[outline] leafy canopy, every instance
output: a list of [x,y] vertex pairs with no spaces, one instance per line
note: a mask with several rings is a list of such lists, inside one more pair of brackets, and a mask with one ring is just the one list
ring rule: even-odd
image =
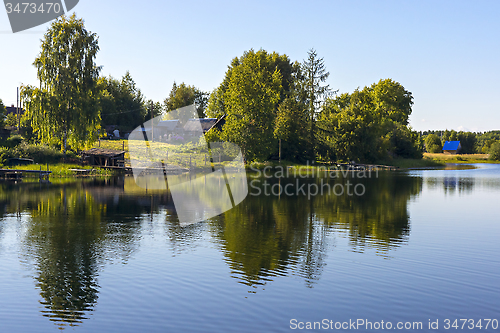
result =
[[422,144],[419,135],[408,127],[408,120],[411,113],[412,99],[412,94],[400,84],[390,79],[385,79],[350,94],[345,93],[335,98],[328,98],[323,106],[319,119],[318,126],[321,130],[321,137],[326,146],[324,154],[324,158],[352,161],[372,162],[385,159],[391,156],[397,156],[409,158],[421,158]]
[[198,118],[205,118],[205,111],[208,101],[208,93],[202,91],[195,87],[190,85],[186,85],[184,82],[178,85],[174,82],[171,90],[168,97],[165,99],[164,104],[165,111],[167,112],[181,108],[190,105],[195,104],[198,114]]
[[144,120],[148,112],[146,106],[143,95],[137,87],[135,82],[128,71],[127,71],[120,81],[112,77],[104,77],[99,79],[99,85],[102,92],[100,100],[102,122],[103,126],[116,125],[123,131],[129,131],[140,125]]
[[269,53],[262,49],[258,51],[250,50],[246,52],[239,58],[233,59],[220,86],[211,94],[207,109],[207,115],[213,117],[219,117],[226,114],[226,122],[221,135],[221,139],[236,143],[242,148],[247,160],[266,159],[277,152],[278,141],[274,134],[275,130],[274,126],[277,114],[277,108],[282,101],[289,96],[294,83],[295,75],[299,69],[299,65],[291,63],[288,57],[274,52]]
[[78,19],[74,13],[70,18],[62,16],[52,23],[42,40],[41,51],[33,63],[37,70],[37,76],[40,82],[39,87],[29,86],[23,86],[21,91],[25,102],[26,111],[34,131],[42,143],[61,144],[65,152],[68,144],[77,149],[90,146],[97,138],[97,132],[100,127],[100,117],[98,100],[99,92],[97,82],[100,69],[95,63],[95,58],[99,49],[97,35],[87,30],[82,19]]
[[427,152],[432,153],[441,153],[442,151],[442,145],[441,140],[438,135],[434,134],[428,134],[425,138],[425,145]]

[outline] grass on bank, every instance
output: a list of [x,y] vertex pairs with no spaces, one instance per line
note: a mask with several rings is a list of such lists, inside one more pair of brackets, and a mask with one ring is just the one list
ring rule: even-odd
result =
[[396,158],[381,164],[394,166],[401,169],[420,168],[428,168],[443,167],[446,165],[443,162],[430,159],[423,157],[425,158],[419,159],[412,159]]
[[[401,169],[418,168],[443,167],[445,166],[445,163],[440,162],[425,158],[421,159],[409,159],[397,158],[392,160],[377,162],[379,163],[366,163],[372,165],[380,165],[394,167]],[[268,166],[274,167],[279,166],[297,168],[301,168],[305,173],[307,170],[311,171],[319,167],[336,168],[336,162],[328,163],[317,163],[314,165],[309,164],[305,165],[298,164],[286,161],[282,161],[282,163],[267,161],[269,162],[253,162],[248,164],[246,168],[257,170],[261,170]]]
[[424,159],[429,159],[441,163],[500,163],[500,161],[494,160],[489,160],[489,154],[459,154],[455,155],[440,153],[424,153]]
[[[53,164],[48,164],[48,170],[52,172],[50,176],[62,177],[79,175],[76,171],[72,171],[71,169],[80,169],[90,170],[87,175],[113,176],[116,173],[114,171],[97,168],[94,166],[83,166],[76,164],[57,163]],[[5,169],[26,170],[47,171],[47,165],[35,164],[30,165],[8,166],[2,167]],[[35,177],[38,177],[37,173],[32,175]]]
[[[157,155],[167,158],[168,156],[167,164],[174,164],[183,167],[187,167],[202,168],[210,166],[210,159],[208,155],[201,152],[203,148],[195,144],[176,145],[162,142],[158,142],[149,142],[149,146]],[[149,153],[147,152],[143,141],[137,140],[102,140],[94,144],[93,148],[100,148],[121,151],[125,151],[125,155],[124,155],[126,166],[130,166],[130,148],[132,148],[139,153],[135,157],[141,162],[149,165]],[[214,163],[218,163],[218,157],[214,156]],[[224,156],[220,162],[225,162]]]

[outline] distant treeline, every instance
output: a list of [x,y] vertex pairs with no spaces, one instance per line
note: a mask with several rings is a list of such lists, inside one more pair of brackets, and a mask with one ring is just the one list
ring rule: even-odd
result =
[[450,130],[430,130],[419,133],[424,139],[426,152],[435,153],[441,152],[445,141],[460,141],[462,147],[459,153],[466,154],[473,154],[477,153],[492,154],[496,148],[497,145],[500,145],[500,130],[484,132],[469,132]]

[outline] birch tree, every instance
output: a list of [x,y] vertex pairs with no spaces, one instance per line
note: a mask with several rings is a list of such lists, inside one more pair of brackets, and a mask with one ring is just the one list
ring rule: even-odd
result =
[[22,94],[26,111],[34,131],[41,143],[53,143],[60,144],[65,154],[68,145],[76,149],[89,146],[97,139],[100,126],[100,115],[98,101],[99,91],[97,83],[100,69],[95,63],[95,58],[99,48],[97,35],[87,30],[84,25],[84,21],[74,14],[69,18],[62,16],[53,22],[42,40],[41,51],[35,60],[33,64],[37,69],[37,77],[39,81],[39,87],[29,86],[22,86]]

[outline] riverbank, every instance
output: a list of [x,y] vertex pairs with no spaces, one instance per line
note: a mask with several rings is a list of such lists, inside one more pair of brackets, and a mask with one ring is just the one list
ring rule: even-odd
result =
[[444,167],[446,165],[444,162],[431,159],[425,157],[421,159],[410,159],[396,158],[389,161],[384,162],[388,164],[400,169],[424,168]]
[[428,159],[440,163],[487,163],[500,164],[500,161],[494,160],[489,160],[489,154],[459,154],[455,155],[439,153],[424,153],[424,159]]
[[[389,169],[393,168],[400,169],[429,168],[444,167],[449,163],[500,163],[500,161],[493,161],[488,159],[489,154],[452,155],[439,153],[439,154],[424,153],[423,159],[407,159],[397,158],[380,161],[374,164],[385,166]],[[68,164],[62,163],[53,163],[48,165],[52,177],[96,176],[111,176],[116,175],[122,172],[121,170],[115,170],[103,169],[96,166],[83,166],[73,163]],[[253,169],[261,170],[267,167],[276,167],[278,166],[296,168],[300,168],[305,171],[310,169],[311,171],[319,167],[334,168],[337,166],[336,162],[326,163],[317,162],[313,165],[309,164],[300,164],[287,161],[283,161],[279,163],[276,161],[269,161],[265,162],[252,162],[246,164],[246,169],[250,171]],[[198,172],[211,172],[210,163],[206,164],[204,157],[192,151],[193,147],[174,147],[178,150],[176,158],[181,155],[192,156],[188,164],[177,161],[184,167],[189,168],[189,165]],[[129,160],[128,149],[128,140],[102,140],[99,147],[103,148],[117,150],[125,150],[125,159]],[[32,165],[4,167],[6,169],[29,170],[47,170],[46,164],[32,164]],[[168,149],[172,149],[171,145],[163,143],[154,143],[159,148]],[[224,166],[230,163],[226,161],[220,161]],[[217,166],[218,161],[214,161]],[[98,142],[95,147],[99,146]]]
[[[359,165],[374,166],[380,166],[381,169],[400,169],[423,168],[430,167],[428,168],[445,167],[447,164],[427,158],[419,159],[408,159],[396,158],[398,159],[393,159],[370,164],[361,164]],[[305,171],[308,170],[312,170],[321,167],[332,168],[336,168],[337,164],[336,162],[328,163],[322,163],[320,162],[313,165],[309,164],[299,164],[286,161],[279,163],[275,161],[269,161],[265,162],[254,162],[247,164],[247,169],[254,169],[261,170],[267,167],[276,167],[278,166],[296,168],[300,168]]]
[[[50,177],[65,177],[86,175],[93,176],[111,176],[116,175],[116,171],[102,169],[94,166],[83,166],[76,164],[57,163],[55,164],[48,164],[44,165],[38,164],[33,164],[20,166],[6,166],[2,169],[28,170],[43,171],[51,171]],[[84,173],[83,170],[88,170]]]

